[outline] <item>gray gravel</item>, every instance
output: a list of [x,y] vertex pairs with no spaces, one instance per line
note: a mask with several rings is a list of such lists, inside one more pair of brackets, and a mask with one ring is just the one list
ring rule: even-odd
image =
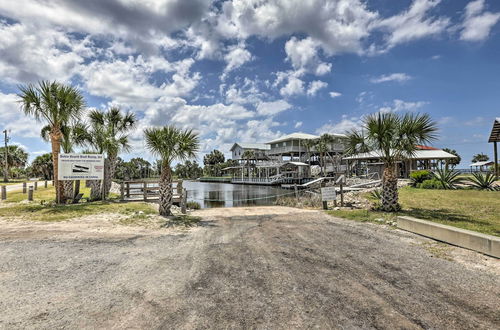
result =
[[277,214],[271,209],[260,208],[260,215],[254,215],[248,208],[241,212],[234,208],[231,212],[205,212],[203,226],[187,231],[166,231],[153,235],[109,234],[69,237],[67,232],[62,236],[57,231],[32,232],[29,227],[19,225],[19,230],[0,230],[0,328],[163,328],[168,329],[225,328],[376,328],[491,329],[500,327],[500,279],[494,272],[471,268],[461,263],[434,257],[427,249],[409,234],[377,225],[359,223],[332,218],[320,212],[288,211]]

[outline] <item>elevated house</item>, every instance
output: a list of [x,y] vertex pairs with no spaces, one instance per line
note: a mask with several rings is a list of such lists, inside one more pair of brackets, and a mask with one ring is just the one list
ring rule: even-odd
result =
[[496,117],[498,118],[495,118],[488,142],[493,143],[494,159],[494,172],[497,179],[500,178],[500,168],[499,164],[498,147],[497,145],[500,140],[500,117]]
[[[402,178],[407,178],[412,171],[419,170],[435,170],[450,160],[456,158],[456,156],[441,149],[427,146],[417,146],[417,150],[413,156],[407,159],[399,161],[397,164],[397,175]],[[376,151],[357,154],[342,158],[346,163],[348,175],[368,175],[382,177],[383,165],[380,152]]]
[[[321,136],[298,132],[289,134],[263,144],[257,144],[235,143],[231,149],[233,160],[237,160],[241,165],[224,169],[233,174],[233,182],[240,183],[274,184],[285,183],[304,183],[311,179],[312,175],[311,170],[315,168],[316,172],[324,175],[336,173],[342,170],[341,157],[344,151],[343,140],[346,135],[338,134],[329,134],[335,139],[326,146],[326,150],[318,151],[312,142],[318,140]],[[256,156],[251,160],[242,159],[245,150],[252,150]]]
[[252,151],[255,161],[267,160],[268,156],[267,154],[271,147],[267,144],[259,143],[234,143],[230,150],[232,154],[232,159],[237,161],[241,163],[242,162],[247,160],[243,158],[246,151]]

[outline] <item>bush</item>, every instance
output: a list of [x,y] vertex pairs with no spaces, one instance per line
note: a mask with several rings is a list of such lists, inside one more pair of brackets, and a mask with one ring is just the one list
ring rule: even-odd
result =
[[425,189],[442,189],[443,187],[442,183],[438,180],[434,179],[429,179],[425,180],[417,186],[418,188]]
[[420,184],[427,180],[433,179],[432,178],[432,174],[430,171],[426,170],[420,170],[412,172],[410,174],[411,185],[414,187],[418,187],[419,185]]
[[474,174],[473,172],[473,177],[468,180],[472,187],[476,188],[474,189],[485,190],[496,191],[500,190],[500,187],[495,185],[496,178],[494,174],[492,173],[488,173],[484,174],[476,172]]
[[200,204],[198,202],[192,201],[190,201],[186,203],[187,208],[189,209],[196,210],[201,208]]
[[462,183],[462,179],[459,177],[460,173],[458,171],[446,169],[437,169],[433,174],[433,179],[439,182],[442,189],[457,189],[459,184]]

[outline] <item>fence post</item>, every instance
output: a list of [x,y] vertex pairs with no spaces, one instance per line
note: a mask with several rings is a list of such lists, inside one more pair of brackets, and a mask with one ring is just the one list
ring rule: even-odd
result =
[[27,193],[27,183],[25,182],[23,182],[23,194]]
[[186,214],[187,198],[187,190],[185,189],[183,189],[180,198],[181,198],[180,202],[181,206],[181,212],[182,214]]
[[[322,201],[322,205],[324,210],[328,210],[328,206],[327,201]],[[324,181],[321,181],[320,186],[320,190],[321,192],[321,187],[325,187],[325,185]]]
[[299,200],[299,197],[297,184],[295,184],[294,187],[296,201],[298,204]]
[[33,196],[34,188],[33,186],[29,186],[28,195],[28,201],[33,201]]
[[179,195],[181,195],[183,191],[183,180],[178,180],[177,183],[176,188],[178,196]]
[[128,181],[126,184],[126,191],[127,189],[126,197],[129,198],[130,196],[130,184]]
[[54,186],[54,180],[52,180],[52,186]]
[[36,180],[34,183],[34,190],[37,190],[38,186],[38,182]]
[[120,200],[123,201],[124,201],[124,192],[125,194],[124,190],[125,188],[124,186],[124,182],[121,182],[120,189]]
[[6,187],[4,184],[2,187],[1,185],[1,200],[5,200],[7,198],[7,194]]
[[147,181],[143,182],[143,197],[145,202],[147,202],[147,182],[145,182]]
[[44,188],[47,188],[48,184],[47,180],[45,180],[44,183]]
[[344,206],[344,202],[343,189],[343,185],[344,184],[340,183],[340,192],[341,204],[342,208]]

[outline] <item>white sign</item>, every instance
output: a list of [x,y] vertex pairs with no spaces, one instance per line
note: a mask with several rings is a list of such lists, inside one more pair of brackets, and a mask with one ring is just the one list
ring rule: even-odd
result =
[[102,154],[59,154],[58,165],[58,180],[103,180],[104,170],[104,158]]
[[325,187],[321,188],[321,193],[322,201],[332,201],[336,200],[336,191],[335,187]]

